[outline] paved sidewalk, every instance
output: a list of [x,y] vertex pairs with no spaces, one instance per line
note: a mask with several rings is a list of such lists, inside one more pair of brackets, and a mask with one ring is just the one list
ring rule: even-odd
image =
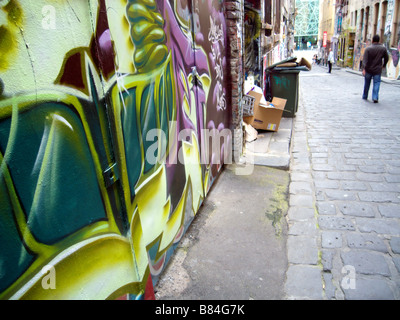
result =
[[[385,83],[393,85],[397,87],[400,87],[400,81],[398,80],[397,80],[382,76],[381,79],[382,82]],[[362,74],[362,72],[360,71],[353,70],[349,68],[345,68],[341,70],[345,70],[347,72],[355,74],[360,76],[363,77]]]
[[251,142],[245,142],[243,161],[252,163],[255,165],[265,166],[284,170],[288,170],[290,166],[290,146],[292,135],[294,118],[282,118],[277,132],[258,130],[258,134],[257,139]]
[[324,69],[316,66],[312,72],[300,76],[301,100],[294,127],[292,142],[291,182],[289,188],[290,196],[288,217],[288,267],[285,291],[288,299],[400,299],[400,129],[398,125],[400,117],[400,91],[397,86],[385,82],[381,84],[380,102],[376,104],[361,99],[363,80],[358,75],[341,70],[335,70],[329,75]]
[[287,250],[288,260],[287,278],[285,284],[286,299],[323,299],[323,280],[321,275],[320,238],[320,232],[318,228],[317,215],[317,211],[315,207],[315,194],[308,149],[307,134],[304,113],[304,101],[300,98],[299,106],[295,121],[291,150],[292,154],[290,175],[291,179],[289,187],[289,209],[287,214],[288,228]]
[[287,230],[284,215],[287,211],[287,187],[289,183],[289,175],[287,171],[270,168],[266,166],[254,166],[245,174],[238,174],[237,170],[243,169],[241,165],[231,164],[226,166],[214,184],[192,224],[178,245],[174,254],[155,288],[155,296],[159,300],[284,300],[284,283],[287,264],[286,247],[286,238]]

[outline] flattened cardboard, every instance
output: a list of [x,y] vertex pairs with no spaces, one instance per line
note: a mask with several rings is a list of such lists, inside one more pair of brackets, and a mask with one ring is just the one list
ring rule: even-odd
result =
[[251,90],[248,94],[255,97],[254,110],[254,116],[244,117],[243,120],[248,124],[250,124],[253,128],[271,131],[278,131],[284,108],[287,100],[282,98],[274,97],[270,104],[260,103],[260,101],[263,97],[263,94]]
[[257,139],[258,134],[257,130],[252,127],[251,125],[244,122],[245,130],[245,141],[247,142],[251,142]]
[[299,63],[297,64],[300,66],[306,66],[310,71],[312,68],[312,66],[309,61],[302,57]]

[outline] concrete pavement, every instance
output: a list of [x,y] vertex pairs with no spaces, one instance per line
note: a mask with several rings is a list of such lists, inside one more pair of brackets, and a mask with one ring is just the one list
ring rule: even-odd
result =
[[284,215],[287,211],[287,189],[289,182],[289,172],[262,166],[253,166],[251,174],[239,175],[234,171],[239,167],[233,164],[226,166],[209,193],[195,219],[177,248],[172,260],[162,275],[155,290],[156,298],[162,300],[259,300],[267,299],[280,300],[284,298],[283,286],[287,264],[286,249],[286,237],[287,231]]
[[313,66],[313,71],[300,73],[300,102],[296,118],[283,118],[278,133],[263,133],[253,150],[255,166],[251,175],[235,175],[236,164],[227,166],[216,182],[189,230],[177,248],[177,252],[155,288],[157,299],[227,299],[326,299],[400,299],[400,136],[399,117],[400,88],[389,81],[381,83],[380,102],[376,104],[361,99],[363,80],[361,75],[336,68],[329,75],[325,67]]
[[251,142],[245,142],[245,149],[243,161],[252,163],[255,165],[265,166],[284,170],[288,170],[290,166],[290,143],[291,143],[294,118],[282,118],[277,132],[258,130],[258,134],[257,139]]

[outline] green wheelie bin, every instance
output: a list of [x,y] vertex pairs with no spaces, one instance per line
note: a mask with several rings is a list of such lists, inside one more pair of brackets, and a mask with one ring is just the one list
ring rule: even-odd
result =
[[285,108],[282,115],[284,117],[294,117],[298,109],[299,97],[299,75],[300,71],[307,71],[311,70],[305,65],[301,64],[288,59],[277,63],[266,68],[266,89],[271,97],[279,97],[287,100]]
[[282,116],[285,117],[295,117],[298,108],[299,90],[299,82],[298,80],[300,71],[296,70],[279,70],[273,69],[269,71],[269,73],[271,90],[270,90],[272,97],[276,97],[283,98],[287,100]]

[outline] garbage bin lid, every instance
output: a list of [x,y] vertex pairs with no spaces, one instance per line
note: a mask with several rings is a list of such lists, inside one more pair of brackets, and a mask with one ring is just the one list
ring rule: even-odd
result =
[[295,67],[276,67],[270,71],[272,72],[279,71],[279,72],[288,71],[296,72],[305,71],[310,71],[310,69],[305,66],[297,66]]
[[291,62],[295,62],[297,59],[297,57],[290,57],[286,59],[271,65],[266,67],[266,70],[272,69],[276,67],[278,65],[285,63]]

